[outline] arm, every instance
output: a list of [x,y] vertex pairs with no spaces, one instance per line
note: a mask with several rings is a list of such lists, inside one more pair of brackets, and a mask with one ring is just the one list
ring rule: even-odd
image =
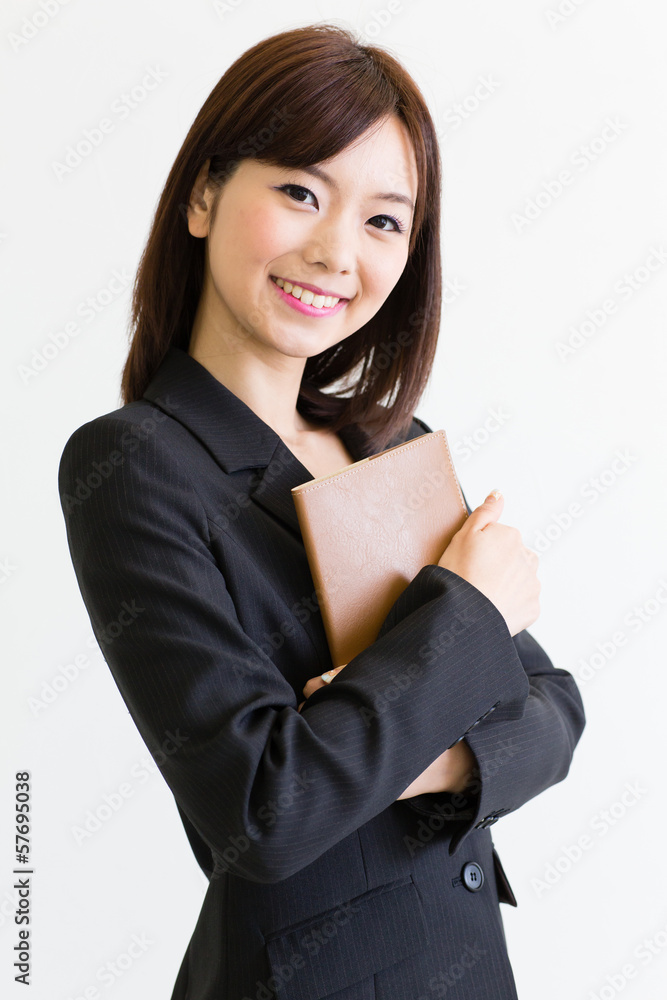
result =
[[564,670],[554,668],[545,652],[527,630],[512,637],[528,677],[530,688],[523,717],[514,721],[497,722],[490,716],[476,724],[460,739],[465,741],[475,756],[476,763],[469,786],[462,794],[428,793],[404,801],[414,809],[426,815],[447,815],[457,822],[457,829],[450,843],[450,854],[455,853],[471,829],[490,826],[501,816],[515,810],[547,788],[564,779],[568,773],[574,750],[585,727],[585,715],[580,693],[572,676]]
[[[397,797],[447,745],[489,710],[500,720],[520,719],[524,711],[529,683],[504,620],[493,603],[459,576],[437,565],[425,565],[393,604],[375,643],[354,658],[332,684],[315,693],[299,713],[294,690],[263,649],[243,631],[224,578],[208,544],[208,518],[194,487],[158,429],[141,440],[129,434],[129,421],[112,415],[98,418],[75,431],[65,446],[59,469],[59,487],[73,564],[92,627],[127,707],[181,809],[210,849],[217,864],[250,881],[271,883],[291,876],[396,801]],[[181,734],[180,746],[156,755],[168,732]]]
[[468,785],[461,794],[428,793],[404,800],[408,806],[425,815],[446,815],[454,821],[457,827],[450,843],[450,854],[455,853],[471,829],[489,827],[502,815],[515,810],[547,788],[564,779],[568,772],[574,751],[585,726],[585,713],[580,693],[572,675],[565,670],[555,668],[546,653],[529,632],[524,629],[512,638],[530,686],[524,713],[519,720],[500,721],[492,715],[480,720],[457,739],[465,742],[474,756],[475,764]]

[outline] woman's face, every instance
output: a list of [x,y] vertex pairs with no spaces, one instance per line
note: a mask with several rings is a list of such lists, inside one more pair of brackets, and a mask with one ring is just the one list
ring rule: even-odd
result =
[[[244,159],[222,189],[213,226],[207,221],[213,190],[203,186],[209,164],[202,169],[188,210],[189,230],[193,236],[208,237],[205,281],[196,324],[224,350],[248,349],[302,358],[313,356],[350,336],[377,312],[397,282],[407,262],[417,184],[416,164],[409,136],[397,118],[392,117],[333,158],[309,168],[276,167],[251,159]],[[333,306],[317,297],[307,305],[275,284],[276,277],[297,287],[301,282],[348,301]],[[206,208],[197,196],[198,184],[206,203]]]

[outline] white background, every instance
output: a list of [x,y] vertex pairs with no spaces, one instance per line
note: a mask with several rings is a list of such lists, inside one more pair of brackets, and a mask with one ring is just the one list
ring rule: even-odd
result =
[[[13,774],[29,768],[33,790],[32,1000],[65,1000],[86,995],[137,1000],[168,998],[207,886],[188,845],[170,791],[158,773],[142,770],[148,755],[96,646],[71,566],[57,489],[57,467],[66,439],[78,425],[120,405],[119,378],[128,347],[129,285],[38,372],[35,357],[72,320],[81,301],[104,292],[115,270],[133,275],[166,174],[200,105],[231,62],[262,37],[314,21],[336,20],[394,53],[418,81],[440,131],[444,168],[443,251],[449,285],[434,376],[417,412],[434,428],[446,429],[463,489],[473,508],[496,486],[506,494],[503,522],[519,526],[526,544],[541,551],[541,615],[530,630],[555,663],[580,679],[588,720],[568,777],[492,827],[493,836],[520,905],[501,907],[521,1000],[657,999],[667,980],[667,884],[664,846],[665,648],[667,609],[666,455],[667,113],[663,3],[586,0],[544,3],[512,0],[389,2],[235,0],[232,4],[137,0],[73,0],[45,17],[38,2],[8,1],[1,16],[3,172],[0,249],[3,295],[2,428],[6,481],[0,546],[5,678],[0,845],[0,984],[5,997],[29,995],[13,982]],[[77,167],[59,178],[53,166],[104,116],[116,127]],[[133,793],[98,831],[79,845],[72,831],[125,781]],[[166,76],[124,120],[109,109],[153,67]],[[97,973],[125,953],[135,934],[146,948],[119,977]],[[557,348],[588,320],[578,347],[562,358]],[[572,847],[586,834],[588,847],[577,860]],[[559,191],[554,182],[565,169],[573,181]]]

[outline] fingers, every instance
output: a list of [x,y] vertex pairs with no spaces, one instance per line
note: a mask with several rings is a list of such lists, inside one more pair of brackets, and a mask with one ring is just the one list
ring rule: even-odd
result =
[[470,528],[476,530],[482,530],[488,525],[496,522],[501,515],[504,507],[504,498],[502,494],[499,490],[493,490],[480,505],[472,511],[464,525],[469,525]]
[[345,664],[324,673],[316,677],[309,679],[303,688],[303,693],[308,697],[317,690],[329,683],[333,680],[333,677],[348,664]]
[[321,675],[322,680],[326,682],[326,683],[330,683],[334,676],[335,676],[348,664],[345,664],[326,672]]

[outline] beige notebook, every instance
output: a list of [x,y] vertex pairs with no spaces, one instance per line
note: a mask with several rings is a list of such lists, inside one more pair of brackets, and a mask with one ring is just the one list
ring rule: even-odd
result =
[[333,474],[304,483],[291,489],[313,581],[317,590],[324,625],[334,667],[345,664],[374,641],[391,606],[424,565],[436,563],[469,514],[454,470],[445,432],[437,429],[354,463]]

